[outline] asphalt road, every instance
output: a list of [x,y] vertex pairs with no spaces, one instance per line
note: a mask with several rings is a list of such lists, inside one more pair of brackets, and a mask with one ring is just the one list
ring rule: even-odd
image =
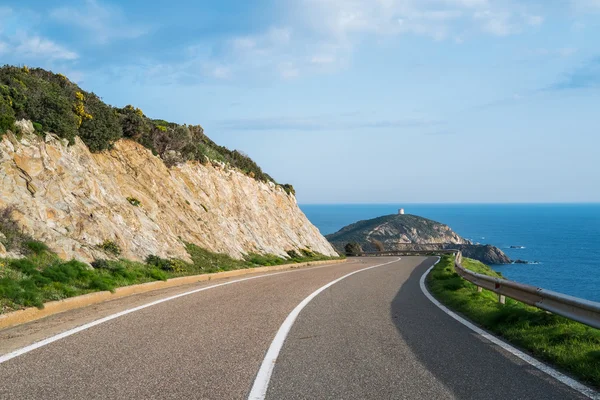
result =
[[[323,291],[304,308],[292,327],[280,353],[269,384],[267,399],[571,399],[584,398],[579,394],[483,339],[441,311],[424,296],[419,287],[419,278],[436,259],[420,257],[405,257],[398,262],[352,275]],[[298,270],[218,287],[141,310],[83,331],[0,364],[0,399],[246,399],[266,352],[283,321],[301,301],[322,286],[353,271],[390,261],[396,258],[367,258],[333,266]],[[5,352],[89,320],[110,312],[116,312],[138,304],[143,298],[134,296],[116,303],[51,317],[32,326],[23,326],[0,332],[1,349]],[[210,282],[161,292],[161,296],[218,283]]]

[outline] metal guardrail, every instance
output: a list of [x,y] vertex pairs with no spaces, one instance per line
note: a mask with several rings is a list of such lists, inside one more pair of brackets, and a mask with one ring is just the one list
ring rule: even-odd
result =
[[455,254],[455,269],[458,275],[477,286],[480,293],[483,288],[498,294],[499,301],[504,304],[507,297],[555,314],[559,315],[595,328],[600,329],[600,303],[582,299],[537,287],[473,272],[463,267],[461,263],[462,255],[460,251],[454,250],[440,250],[438,251],[410,251],[364,252],[359,254],[365,256],[410,255]]
[[541,309],[567,318],[595,328],[600,329],[600,303],[587,300],[548,290],[500,278],[496,278],[473,272],[463,267],[460,262],[462,258],[461,253],[457,251],[455,262],[455,269],[458,275],[477,286],[479,291],[484,288],[498,294],[500,303],[504,303],[506,297],[510,298]]

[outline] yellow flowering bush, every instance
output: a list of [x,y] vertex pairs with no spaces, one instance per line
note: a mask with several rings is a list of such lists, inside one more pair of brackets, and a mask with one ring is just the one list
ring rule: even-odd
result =
[[84,103],[83,102],[85,98],[83,94],[79,91],[74,94],[77,100],[73,107],[73,111],[75,112],[77,120],[78,127],[80,127],[84,119],[93,119],[93,116],[85,111]]

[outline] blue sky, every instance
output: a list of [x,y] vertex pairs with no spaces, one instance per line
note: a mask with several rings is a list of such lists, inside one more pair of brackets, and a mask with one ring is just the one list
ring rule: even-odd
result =
[[151,117],[203,125],[208,135],[220,144],[246,152],[279,181],[295,184],[300,203],[539,202],[600,202],[599,132],[600,120],[600,0],[541,0],[537,1],[485,0],[321,0],[119,1],[3,0],[0,6],[0,62],[44,67],[65,74],[112,105],[134,104]]

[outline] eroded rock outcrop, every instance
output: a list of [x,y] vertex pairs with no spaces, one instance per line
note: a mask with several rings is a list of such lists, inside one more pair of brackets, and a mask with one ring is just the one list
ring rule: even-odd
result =
[[360,221],[345,227],[335,233],[325,236],[339,251],[343,251],[346,244],[352,242],[356,242],[366,251],[377,251],[376,243],[380,243],[385,250],[426,251],[432,251],[446,249],[460,249],[464,256],[478,260],[487,264],[507,264],[512,261],[497,247],[489,245],[476,245],[458,235],[447,225],[421,217],[413,215],[396,214],[384,216],[368,220]]
[[[97,246],[107,240],[115,242],[122,250],[122,257],[140,260],[150,254],[187,260],[185,241],[215,252],[226,253],[237,258],[251,252],[284,255],[287,250],[307,249],[327,255],[336,255],[333,248],[298,208],[295,198],[274,184],[260,182],[223,165],[204,165],[197,162],[190,162],[169,168],[147,149],[132,141],[119,140],[112,150],[93,154],[79,139],[71,146],[50,133],[43,139],[27,132],[28,125],[22,129],[26,133],[20,141],[12,134],[5,135],[0,144],[0,208],[11,206],[15,209],[13,214],[26,233],[43,242],[65,259],[74,258],[86,261],[109,257]],[[0,256],[5,249],[0,246]]]

